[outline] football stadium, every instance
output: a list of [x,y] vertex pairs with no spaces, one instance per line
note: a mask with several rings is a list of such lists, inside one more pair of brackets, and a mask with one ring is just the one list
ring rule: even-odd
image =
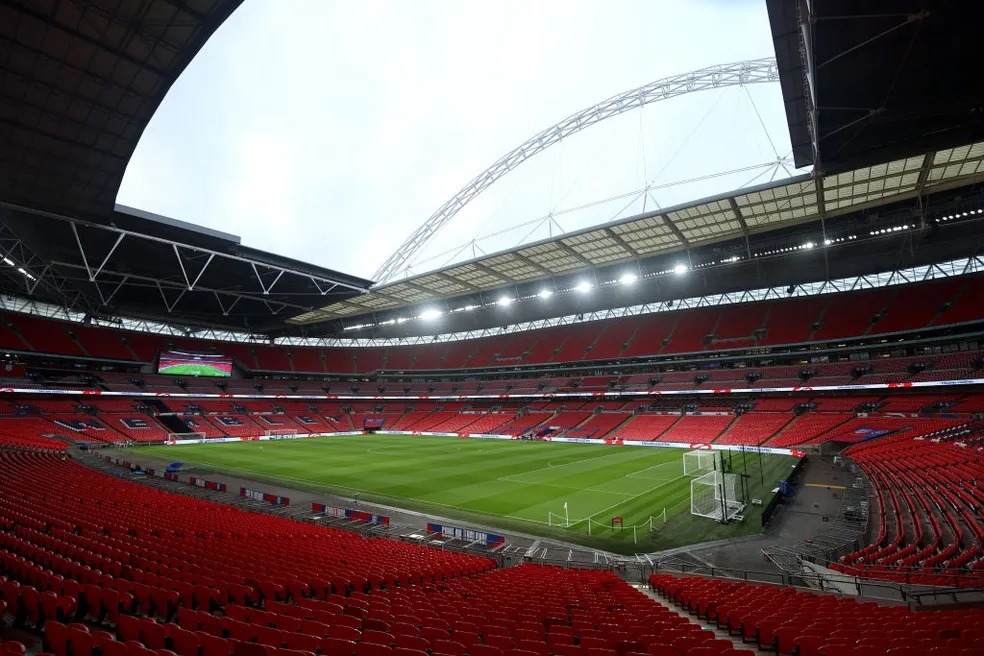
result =
[[[242,13],[241,0],[11,0],[0,7],[0,286],[0,656],[738,656],[759,653],[806,656],[984,655],[984,76],[964,76],[984,55],[974,3],[909,0],[896,3],[760,0],[771,36],[759,58],[682,71],[575,111],[494,161],[434,212],[416,219],[393,254],[332,240],[326,260],[350,249],[380,265],[368,278],[245,245],[237,235],[120,204],[118,193],[141,136],[188,65]],[[438,266],[428,253],[438,232],[500,180],[613,118],[731,88],[748,97],[757,123],[765,124],[749,88],[773,88],[791,153],[770,163],[774,175],[668,204],[650,203],[650,187],[618,217],[563,231],[553,215],[538,221],[549,232],[502,248],[463,248]]]

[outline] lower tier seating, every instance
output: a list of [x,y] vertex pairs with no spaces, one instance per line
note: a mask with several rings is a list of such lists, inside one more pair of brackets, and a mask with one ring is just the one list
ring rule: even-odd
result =
[[[491,559],[387,540],[260,514],[167,493],[89,470],[65,458],[43,453],[1,451],[0,460],[0,590],[0,617],[8,613],[19,627],[42,631],[46,652],[58,656],[368,656],[622,656],[629,653],[686,656],[740,656],[731,644],[652,600],[610,572],[527,565],[497,571]],[[17,643],[3,646],[3,656],[24,654]]]
[[941,429],[937,439],[916,438],[903,434],[856,445],[844,451],[866,474],[876,491],[878,507],[878,532],[869,545],[845,557],[831,568],[845,573],[906,583],[953,586],[984,586],[984,509],[984,491],[980,486],[984,476],[984,459],[979,451],[944,439],[948,432]]
[[697,577],[677,577],[666,574],[654,574],[649,579],[650,587],[671,602],[697,617],[765,650],[774,651],[781,655],[823,656],[977,656],[984,653],[984,608],[915,612],[904,606],[887,607],[857,600],[775,586]]

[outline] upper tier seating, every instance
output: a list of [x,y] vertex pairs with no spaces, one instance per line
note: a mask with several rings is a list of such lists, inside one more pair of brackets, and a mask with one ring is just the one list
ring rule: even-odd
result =
[[915,611],[905,606],[880,606],[870,602],[859,602],[855,599],[762,584],[751,584],[738,581],[654,574],[649,579],[650,586],[668,600],[700,619],[756,645],[761,649],[783,655],[820,656],[974,656],[984,653],[984,609]]
[[243,344],[134,333],[61,322],[25,315],[5,314],[0,325],[0,346],[11,350],[153,362],[158,352],[172,348],[227,353],[248,370],[290,373],[370,374],[379,370],[406,371],[513,366],[715,351],[722,349],[795,344],[899,332],[981,321],[980,307],[984,302],[984,276],[977,275],[908,285],[805,298],[799,297],[748,304],[703,307],[550,328],[508,335],[410,347],[334,348]]

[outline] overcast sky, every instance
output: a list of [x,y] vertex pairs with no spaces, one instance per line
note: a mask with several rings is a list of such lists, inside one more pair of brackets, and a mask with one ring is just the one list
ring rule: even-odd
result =
[[[368,278],[408,235],[474,176],[538,131],[608,97],[661,78],[716,64],[774,55],[764,0],[503,0],[493,3],[436,0],[343,2],[336,0],[246,1],[219,30],[177,81],[147,128],[126,173],[118,199],[120,203],[239,235],[245,244]],[[776,167],[715,175],[772,161],[790,152],[778,84],[741,89],[716,90],[665,101],[594,127],[535,157],[488,190],[441,233],[413,267],[414,273],[483,251],[488,252],[659,206],[663,207],[770,179]],[[569,210],[648,186],[654,191],[576,211]],[[674,181],[707,177],[686,185],[665,186]],[[476,237],[475,247],[458,248]]]

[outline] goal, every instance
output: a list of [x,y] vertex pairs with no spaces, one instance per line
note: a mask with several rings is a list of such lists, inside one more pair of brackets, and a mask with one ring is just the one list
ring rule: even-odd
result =
[[171,443],[183,441],[196,441],[206,439],[207,435],[201,432],[185,432],[181,433],[168,433],[166,439],[166,443]]
[[715,470],[715,459],[716,455],[714,451],[705,449],[689,451],[683,454],[683,467],[684,475],[689,476],[698,476]]
[[691,480],[691,514],[726,522],[736,519],[740,519],[746,504],[739,496],[737,483],[738,475],[716,471],[712,471]]
[[264,431],[264,435],[270,439],[290,439],[298,436],[299,432],[297,428],[283,428],[281,429],[268,429]]

